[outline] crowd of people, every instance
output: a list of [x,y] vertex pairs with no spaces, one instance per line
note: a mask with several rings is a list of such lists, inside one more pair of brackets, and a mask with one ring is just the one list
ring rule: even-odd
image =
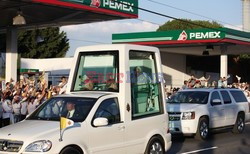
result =
[[35,82],[28,79],[28,78],[23,77],[20,79],[21,80],[16,82],[11,79],[11,81],[6,83],[2,81],[0,85],[1,85],[0,90],[0,127],[6,126],[11,124],[16,123],[26,118],[27,115],[32,113],[37,107],[51,97],[54,96],[65,93],[66,91],[67,81],[66,77],[61,77],[61,82],[57,85],[48,87],[48,85],[44,78],[41,78]]
[[249,83],[243,82],[242,84],[240,81],[241,78],[240,77],[236,75],[238,82],[230,84],[227,84],[228,81],[227,81],[230,76],[224,77],[220,77],[218,81],[210,81],[210,76],[206,77],[197,78],[193,75],[192,74],[189,80],[185,80],[183,85],[180,89],[180,87],[172,87],[169,89],[166,88],[165,90],[166,92],[167,98],[171,97],[171,96],[180,90],[184,89],[199,88],[235,88],[243,90],[246,96],[250,99],[250,87]]

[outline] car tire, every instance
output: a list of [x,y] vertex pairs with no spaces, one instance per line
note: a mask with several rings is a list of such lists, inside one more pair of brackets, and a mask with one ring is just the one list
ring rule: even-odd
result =
[[195,137],[196,139],[201,140],[206,140],[209,136],[209,132],[210,134],[209,129],[209,122],[207,118],[203,117],[199,119],[199,121],[196,134]]
[[232,131],[234,133],[239,134],[243,133],[243,132],[245,128],[245,121],[244,114],[238,114],[235,124]]
[[76,148],[72,147],[67,147],[63,149],[60,153],[61,154],[81,154],[83,153]]
[[165,152],[165,148],[162,140],[157,137],[152,137],[149,142],[145,151],[145,154],[164,154]]

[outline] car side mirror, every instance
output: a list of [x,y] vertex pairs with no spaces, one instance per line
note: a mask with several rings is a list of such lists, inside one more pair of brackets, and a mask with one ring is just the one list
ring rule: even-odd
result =
[[212,104],[212,106],[216,105],[220,105],[222,103],[220,99],[213,99],[212,102],[211,106]]
[[108,119],[106,118],[96,118],[95,120],[94,118],[93,125],[96,127],[107,126],[108,124]]

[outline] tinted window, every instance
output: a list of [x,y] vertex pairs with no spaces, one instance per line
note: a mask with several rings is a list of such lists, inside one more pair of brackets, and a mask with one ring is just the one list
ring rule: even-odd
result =
[[208,98],[209,92],[195,91],[191,91],[189,92],[179,92],[175,95],[171,97],[168,101],[168,103],[185,103],[202,104],[206,104],[208,100]]
[[232,102],[229,94],[227,91],[221,91],[222,99],[223,97],[224,104],[230,104]]
[[104,100],[99,107],[96,112],[94,118],[103,117],[103,118],[107,118],[109,122],[109,124],[119,123],[120,121],[120,112],[118,104],[118,102],[117,98],[113,98],[105,100]]
[[213,92],[211,98],[211,103],[212,105],[212,101],[216,99],[222,100],[221,99],[218,92]]
[[[56,97],[49,100],[43,104],[36,110],[32,113],[32,115],[27,119],[30,120],[44,120],[59,121],[61,116],[66,117],[76,122],[81,122],[85,120],[96,101],[96,99],[89,98],[69,97]],[[71,113],[73,114],[69,114],[69,112]]]
[[237,103],[242,102],[247,102],[247,101],[246,97],[242,91],[230,91],[230,92]]
[[161,84],[157,81],[159,81],[159,76],[157,75],[156,62],[154,53],[149,52],[131,51],[130,51],[129,55],[130,61],[129,59],[130,71],[131,91],[132,101],[131,99],[132,105],[132,118],[134,119],[144,117],[148,117],[148,116],[157,114],[162,113],[162,103]]

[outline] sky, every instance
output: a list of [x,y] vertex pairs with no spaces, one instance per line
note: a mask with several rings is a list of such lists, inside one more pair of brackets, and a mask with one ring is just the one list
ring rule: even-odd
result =
[[[214,20],[229,28],[237,29],[241,30],[242,26],[242,0],[176,0],[139,0],[139,7],[154,11],[163,14],[179,18],[183,18],[195,20]],[[110,44],[112,41],[112,34],[117,33],[136,32],[151,31],[155,31],[158,27],[171,19],[164,17],[145,12],[140,10],[138,19],[131,19],[102,22],[86,24],[65,26],[61,27],[61,30],[66,32],[69,39],[70,44],[70,48],[65,57],[72,57],[77,47],[90,45],[101,44]],[[193,14],[185,12],[185,11],[192,12]],[[165,4],[157,4],[157,2]]]

